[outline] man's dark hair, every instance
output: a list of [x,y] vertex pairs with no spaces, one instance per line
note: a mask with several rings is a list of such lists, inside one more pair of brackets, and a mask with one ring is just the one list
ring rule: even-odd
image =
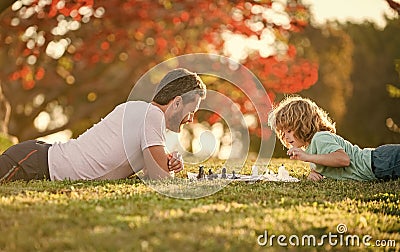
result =
[[197,74],[182,68],[178,68],[168,72],[160,82],[155,94],[153,101],[161,105],[166,105],[177,96],[182,96],[183,102],[187,103],[194,100],[196,94],[200,96],[203,100],[206,95],[206,87],[205,85]]

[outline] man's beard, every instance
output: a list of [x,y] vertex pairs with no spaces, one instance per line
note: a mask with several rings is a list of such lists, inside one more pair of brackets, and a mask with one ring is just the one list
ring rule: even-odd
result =
[[171,118],[171,130],[175,132],[179,132],[180,131],[180,127],[181,127],[183,119],[182,121],[181,117],[182,119],[181,112],[178,113],[175,113]]

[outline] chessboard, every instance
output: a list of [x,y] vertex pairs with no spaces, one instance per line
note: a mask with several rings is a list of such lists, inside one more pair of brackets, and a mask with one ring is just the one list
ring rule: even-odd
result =
[[253,166],[251,175],[246,175],[237,173],[233,170],[232,173],[227,173],[226,168],[222,168],[222,173],[220,174],[213,173],[210,168],[207,174],[204,170],[204,166],[199,166],[199,173],[187,172],[188,179],[193,180],[212,180],[219,179],[223,180],[240,181],[247,182],[266,181],[270,181],[293,182],[299,182],[300,180],[294,177],[290,176],[287,170],[283,166],[279,167],[277,174],[272,171],[268,170],[264,173],[260,175],[258,173],[258,169]]

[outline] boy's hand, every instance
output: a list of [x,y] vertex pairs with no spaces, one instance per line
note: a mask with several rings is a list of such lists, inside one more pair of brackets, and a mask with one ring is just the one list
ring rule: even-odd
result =
[[300,160],[303,161],[307,161],[308,154],[302,149],[300,148],[292,147],[287,151],[287,155],[291,156],[290,157],[290,159]]
[[323,179],[323,176],[319,173],[312,169],[311,170],[311,171],[308,177],[308,179],[314,181],[318,181]]
[[168,154],[168,167],[169,171],[174,171],[176,174],[184,169],[183,159],[181,154],[176,151],[172,152],[173,153]]

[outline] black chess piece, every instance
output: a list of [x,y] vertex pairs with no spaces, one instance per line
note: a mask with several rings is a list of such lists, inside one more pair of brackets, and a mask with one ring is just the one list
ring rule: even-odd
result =
[[239,177],[237,177],[234,170],[232,172],[232,179],[239,179]]
[[227,177],[226,172],[226,168],[224,167],[223,166],[222,171],[221,178],[224,179],[228,178]]
[[197,179],[203,179],[205,177],[204,170],[204,166],[200,165],[202,166],[199,166],[199,171],[197,177]]
[[217,179],[218,178],[218,174],[214,174],[211,169],[209,169],[207,178],[210,180]]

